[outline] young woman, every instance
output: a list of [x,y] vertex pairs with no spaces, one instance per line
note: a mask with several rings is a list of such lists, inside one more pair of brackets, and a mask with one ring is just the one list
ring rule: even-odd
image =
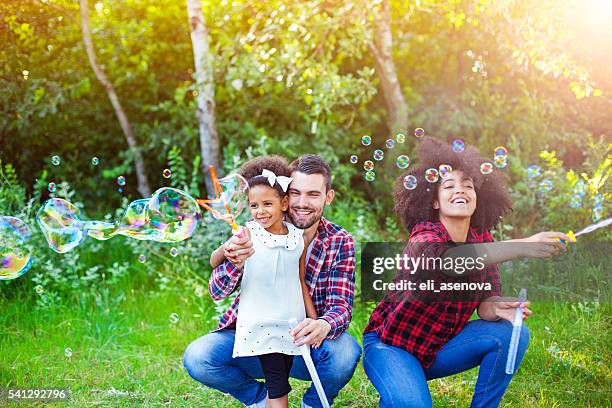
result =
[[[374,310],[364,331],[364,370],[379,392],[381,407],[431,407],[433,402],[426,381],[462,372],[480,365],[471,407],[497,407],[512,377],[504,372],[512,329],[511,323],[517,307],[521,307],[524,320],[530,315],[529,304],[501,298],[501,288],[497,263],[520,257],[542,257],[554,255],[565,246],[558,241],[569,238],[560,232],[545,232],[523,239],[494,244],[490,231],[512,207],[503,174],[498,170],[482,175],[480,167],[484,160],[475,148],[467,148],[462,152],[455,152],[448,144],[428,137],[421,144],[419,150],[419,166],[398,179],[394,193],[395,209],[411,235],[405,251],[408,256],[443,260],[444,267],[427,267],[412,271],[399,271],[398,277],[411,279],[417,284],[430,280],[438,287],[441,283],[480,283],[483,289],[462,291],[409,291],[388,293]],[[460,258],[467,253],[480,260],[480,267],[453,269],[446,261]],[[523,324],[516,362],[519,366],[528,345],[529,332]],[[444,164],[449,165],[453,170],[439,177],[424,177],[427,170]],[[405,188],[404,177],[410,175],[417,177],[417,188]],[[475,310],[481,319],[469,321]],[[476,244],[458,247],[460,243]]]

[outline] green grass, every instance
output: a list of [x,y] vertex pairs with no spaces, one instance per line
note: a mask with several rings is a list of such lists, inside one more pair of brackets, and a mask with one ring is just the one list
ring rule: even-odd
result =
[[[91,295],[76,293],[52,306],[42,307],[36,305],[36,294],[13,297],[10,302],[0,295],[0,387],[69,387],[72,400],[59,406],[118,406],[237,407],[242,406],[231,398],[202,386],[190,378],[182,364],[183,351],[191,341],[214,327],[218,313],[205,290],[203,297],[196,297],[193,286],[178,278],[170,289],[156,291],[153,285],[132,277],[108,291],[101,289]],[[609,406],[612,381],[610,366],[610,304],[583,304],[533,304],[534,315],[528,322],[533,337],[526,357],[503,400],[502,406],[517,407],[544,407]],[[469,406],[477,371],[472,370],[452,377],[431,381],[430,386],[436,407]],[[354,377],[341,393],[334,406],[344,407],[377,407],[377,393],[365,375],[360,362]],[[360,335],[368,315],[365,305],[357,303],[350,332],[361,341]],[[300,397],[307,387],[306,383],[292,380],[293,391],[290,395],[290,406],[298,406]],[[178,313],[180,320],[177,324],[170,323],[170,313]],[[72,357],[67,357],[64,350],[67,346],[73,350]]]

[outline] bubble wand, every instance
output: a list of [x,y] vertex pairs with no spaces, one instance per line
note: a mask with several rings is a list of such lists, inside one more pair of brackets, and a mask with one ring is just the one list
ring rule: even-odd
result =
[[[519,305],[516,309],[515,315],[513,323],[513,329],[511,338],[505,370],[506,374],[514,374],[516,357],[517,353],[518,345],[520,339],[520,335],[523,322],[522,315],[522,311]],[[522,303],[526,302],[527,292],[525,288],[522,288],[519,293],[518,302]]]
[[[571,242],[575,242],[577,237],[594,231],[612,224],[612,217],[611,217],[604,220],[586,227],[574,234],[571,230],[567,232],[568,237],[570,238]],[[565,243],[565,240],[559,240],[563,243]]]

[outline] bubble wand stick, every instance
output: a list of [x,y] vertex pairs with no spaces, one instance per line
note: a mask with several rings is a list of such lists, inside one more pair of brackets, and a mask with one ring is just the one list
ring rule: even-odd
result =
[[[505,370],[506,374],[514,374],[516,357],[517,353],[518,345],[523,322],[522,315],[522,311],[519,305],[516,309],[515,315],[513,323],[513,329],[508,354]],[[525,288],[522,288],[519,293],[518,302],[522,303],[526,302],[527,292]]]

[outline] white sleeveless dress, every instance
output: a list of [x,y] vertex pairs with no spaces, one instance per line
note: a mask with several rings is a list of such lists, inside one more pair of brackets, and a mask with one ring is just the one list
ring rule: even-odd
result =
[[275,235],[268,232],[254,219],[245,224],[250,230],[254,254],[246,260],[240,288],[240,296],[233,353],[233,357],[253,356],[272,353],[280,353],[299,356],[300,352],[289,333],[288,320],[294,317],[299,321],[305,318],[305,309],[299,273],[299,260],[304,248],[303,231],[289,223],[283,222],[288,229],[287,235]]

